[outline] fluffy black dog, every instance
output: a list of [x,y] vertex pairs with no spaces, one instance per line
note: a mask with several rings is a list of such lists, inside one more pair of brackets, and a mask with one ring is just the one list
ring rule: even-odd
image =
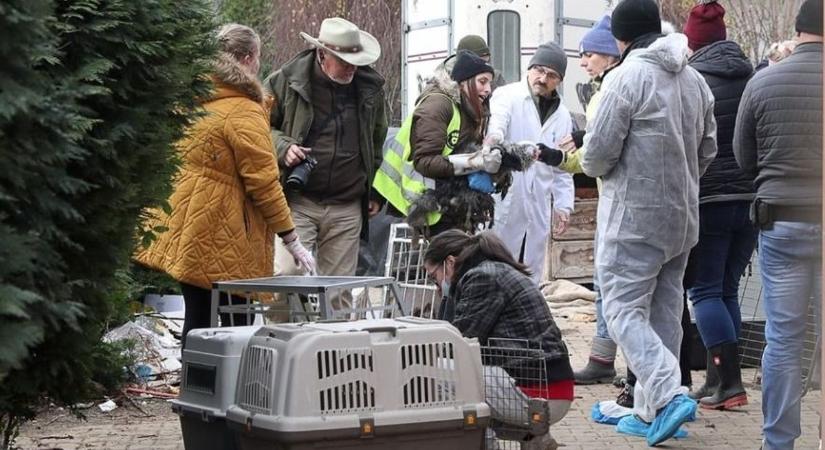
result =
[[[429,237],[429,228],[427,224],[427,216],[433,212],[438,212],[457,227],[471,234],[481,229],[493,227],[495,201],[492,195],[474,190],[469,187],[467,176],[456,176],[443,179],[436,179],[436,188],[426,190],[411,206],[406,222],[419,234]],[[524,171],[534,163],[537,146],[532,143],[499,143],[490,148],[501,151],[502,159],[499,171],[492,176],[496,192],[504,198],[511,183],[512,171]],[[476,144],[468,144],[456,153],[471,153],[481,149]]]

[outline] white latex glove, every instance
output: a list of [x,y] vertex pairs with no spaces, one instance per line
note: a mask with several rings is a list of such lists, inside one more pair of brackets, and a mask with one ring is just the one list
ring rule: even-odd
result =
[[570,218],[570,213],[566,211],[562,210],[553,210],[553,235],[559,235],[565,232],[567,229]]
[[501,152],[497,149],[484,148],[472,153],[449,155],[448,159],[453,166],[455,175],[465,175],[474,172],[481,171],[485,171],[489,173],[497,173],[501,163]]
[[503,136],[497,133],[489,133],[485,138],[483,142],[483,143],[485,147],[489,147],[500,143],[503,142]]
[[297,234],[294,230],[283,237],[284,246],[290,253],[293,257],[298,268],[306,273],[314,274],[316,270],[316,263],[311,253],[301,243]]

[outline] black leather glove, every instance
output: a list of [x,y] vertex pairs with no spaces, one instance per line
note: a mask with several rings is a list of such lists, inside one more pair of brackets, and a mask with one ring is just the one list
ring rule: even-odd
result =
[[576,130],[571,133],[571,137],[572,137],[576,148],[578,149],[582,147],[583,145],[583,139],[585,134],[585,130]]
[[564,158],[564,154],[561,150],[550,148],[542,143],[538,143],[537,146],[539,150],[539,155],[538,159],[544,163],[548,165],[556,167],[563,162]]

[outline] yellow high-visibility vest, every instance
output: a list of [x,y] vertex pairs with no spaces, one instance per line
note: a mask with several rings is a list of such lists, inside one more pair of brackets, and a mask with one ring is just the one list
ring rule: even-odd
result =
[[[411,156],[410,134],[413,116],[411,112],[404,121],[396,136],[389,143],[385,151],[382,164],[376,173],[372,187],[377,191],[394,207],[407,217],[411,205],[416,200],[428,189],[435,188],[435,181],[425,177],[415,170]],[[447,128],[447,142],[441,153],[445,157],[451,154],[458,140],[461,122],[460,113],[457,103],[445,94],[433,93],[432,95],[443,95],[450,98],[453,110],[452,117]],[[439,221],[441,217],[440,212],[432,212],[427,215],[427,225],[433,225]],[[421,105],[426,96],[416,106]]]

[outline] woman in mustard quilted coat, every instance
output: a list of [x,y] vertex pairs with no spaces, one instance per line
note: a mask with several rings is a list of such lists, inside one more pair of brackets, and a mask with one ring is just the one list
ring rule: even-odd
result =
[[[210,288],[214,281],[272,276],[274,235],[278,234],[299,265],[308,271],[314,271],[315,264],[311,254],[300,244],[279,180],[278,166],[273,153],[269,129],[269,106],[256,75],[259,68],[260,39],[251,28],[231,23],[222,27],[218,34],[219,51],[212,76],[215,89],[211,97],[203,101],[205,115],[192,125],[183,139],[176,144],[183,164],[175,180],[174,192],[170,198],[171,214],[155,210],[153,226],[166,228],[148,248],[139,250],[135,257],[138,263],[167,273],[180,282],[186,307],[183,334],[194,328],[208,327],[210,323]],[[245,325],[246,316],[238,314],[233,318],[236,325]],[[233,303],[244,301],[233,296]],[[227,298],[221,298],[222,305],[228,303]],[[222,322],[227,323],[229,317],[222,317]]]

